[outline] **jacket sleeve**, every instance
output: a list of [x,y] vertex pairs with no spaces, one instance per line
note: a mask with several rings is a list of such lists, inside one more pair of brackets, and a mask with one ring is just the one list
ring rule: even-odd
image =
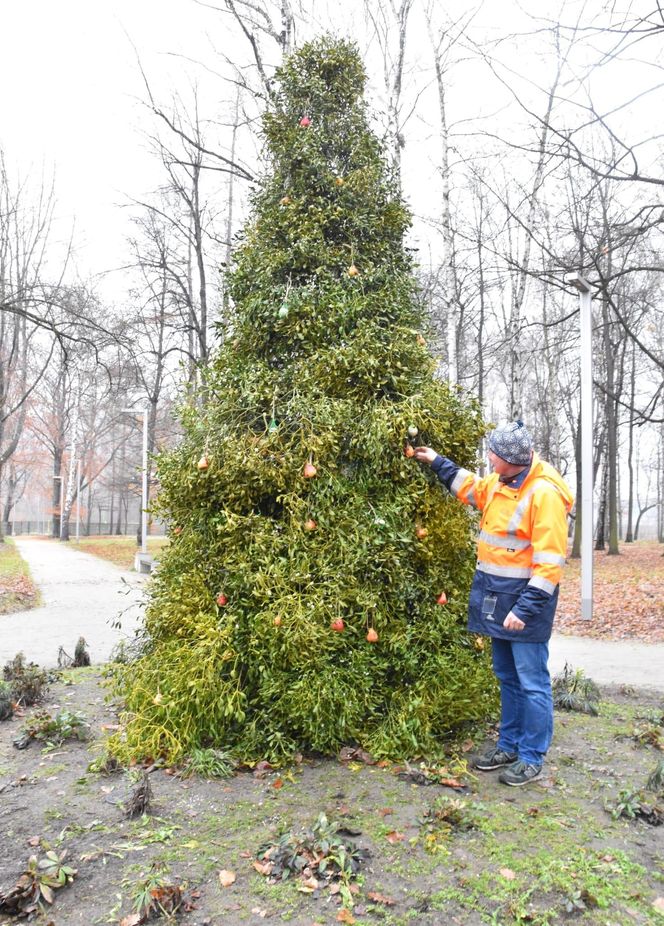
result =
[[445,485],[449,492],[463,503],[482,511],[487,499],[487,485],[489,477],[481,478],[467,470],[462,468],[446,457],[437,454],[431,466],[438,479]]
[[534,495],[531,511],[532,575],[511,612],[526,624],[534,618],[547,606],[558,587],[566,559],[567,543],[567,521],[565,504],[556,489],[551,486],[545,486]]

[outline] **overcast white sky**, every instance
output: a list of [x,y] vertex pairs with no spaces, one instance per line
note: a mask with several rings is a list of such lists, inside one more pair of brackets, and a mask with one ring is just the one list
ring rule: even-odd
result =
[[58,233],[66,237],[75,217],[77,253],[82,272],[105,267],[104,244],[112,246],[125,227],[125,215],[116,207],[130,195],[139,195],[155,184],[154,171],[139,130],[146,125],[145,111],[137,102],[143,93],[132,40],[153,76],[164,86],[181,84],[185,65],[178,53],[194,54],[207,45],[202,25],[202,9],[188,0],[122,0],[104,3],[92,0],[4,0],[0,5],[0,33],[4,37],[0,64],[0,142],[10,163],[20,166],[21,173],[35,175],[55,169],[59,219]]
[[[215,63],[212,42],[221,48],[230,19],[191,0],[0,0],[0,33],[3,39],[0,60],[0,141],[10,164],[18,165],[23,174],[55,170],[58,211],[57,235],[66,240],[75,221],[76,259],[82,276],[100,272],[121,262],[122,240],[128,228],[126,211],[118,207],[132,196],[140,196],[160,183],[159,173],[148,153],[142,130],[151,129],[150,116],[139,101],[145,97],[133,43],[156,91],[165,99],[175,90],[184,90],[195,76],[210,95],[210,116],[216,116],[212,102],[221,85],[185,58]],[[506,98],[503,90],[478,65],[455,67],[449,101],[452,120],[484,110],[497,110]],[[411,176],[426,177],[418,192],[430,203],[433,195],[422,158],[431,157],[418,149],[418,141],[434,135],[437,123],[436,100],[432,93],[429,104],[420,107],[408,128],[409,145],[404,163]],[[528,28],[527,18],[516,0],[486,0],[476,20],[483,28],[504,33]],[[359,4],[346,0],[319,2],[315,6],[322,27],[331,23],[339,34],[360,35]],[[513,65],[545,85],[549,79],[551,61],[538,56],[538,40],[534,38],[522,42]],[[430,67],[428,42],[416,4],[409,32],[409,67]],[[447,4],[451,16],[475,5],[468,0],[456,0]],[[416,184],[406,178],[405,187],[418,209]],[[546,0],[538,5],[538,13],[550,7],[554,16],[559,5]],[[568,0],[568,16],[583,5],[582,0]],[[529,56],[535,65],[528,70]]]

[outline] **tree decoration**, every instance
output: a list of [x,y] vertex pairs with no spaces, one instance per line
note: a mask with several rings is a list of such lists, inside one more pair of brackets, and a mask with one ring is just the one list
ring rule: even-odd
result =
[[304,529],[310,532],[317,530],[317,523],[314,519],[310,518],[304,522]]
[[413,440],[419,435],[419,430],[416,426],[412,425],[408,427],[408,437]]
[[303,468],[303,474],[305,478],[309,479],[314,478],[317,474],[317,469],[310,459],[310,460],[306,462]]
[[375,629],[372,626],[368,631],[366,635],[366,640],[370,643],[374,643],[378,642],[379,637]]
[[219,607],[224,607],[228,604],[228,599],[226,595],[222,592],[217,595],[216,602]]
[[425,526],[418,525],[415,532],[418,539],[425,539],[428,535],[428,530]]
[[198,470],[202,472],[207,470],[209,466],[209,462],[206,452],[199,458],[197,465]]
[[349,267],[346,274],[350,277],[356,277],[361,273],[353,262]]
[[443,592],[441,592],[437,599],[437,604],[440,605],[445,605],[448,603],[448,599],[446,594],[443,590]]
[[309,117],[305,115],[299,121],[299,125],[306,128],[306,127],[310,126],[311,122],[310,118]]
[[[408,757],[439,749],[442,738],[488,716],[495,688],[488,655],[476,651],[466,632],[466,598],[474,568],[474,517],[443,491],[430,469],[404,456],[404,437],[414,421],[430,443],[472,470],[484,428],[476,404],[435,377],[436,362],[417,344],[415,335],[427,326],[410,255],[403,242],[410,218],[362,100],[366,77],[358,52],[351,43],[325,38],[303,45],[278,71],[272,110],[262,119],[268,169],[252,195],[251,212],[226,282],[231,304],[220,345],[201,375],[203,392],[183,397],[181,445],[157,458],[161,490],[153,507],[159,516],[184,528],[185,541],[168,545],[150,585],[145,627],[137,660],[114,669],[126,710],[122,728],[109,743],[118,759],[162,758],[172,764],[200,747],[223,749],[239,761],[285,762],[307,749],[335,755],[348,742],[381,757]],[[213,478],[192,479],[191,462],[207,451],[214,446]],[[458,589],[447,608],[436,607],[436,588]],[[435,525],[425,544],[416,541],[414,524]],[[361,287],[346,271],[356,264],[356,248],[361,248]],[[317,131],[294,131],[306,111]],[[343,175],[351,195],[340,196],[334,178]],[[313,534],[303,527],[314,511],[319,527]],[[284,191],[303,208],[282,208]],[[290,310],[286,321],[276,316],[284,301]]]

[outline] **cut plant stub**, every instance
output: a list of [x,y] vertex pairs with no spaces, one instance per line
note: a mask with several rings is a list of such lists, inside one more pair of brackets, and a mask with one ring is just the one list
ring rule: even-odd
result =
[[443,593],[442,591],[437,599],[437,604],[442,605],[446,605],[448,601],[448,599],[446,594],[443,590]]

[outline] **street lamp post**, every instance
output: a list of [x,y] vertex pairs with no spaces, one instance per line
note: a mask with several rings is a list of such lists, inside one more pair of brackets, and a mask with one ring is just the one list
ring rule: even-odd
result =
[[142,491],[141,514],[141,554],[147,555],[147,521],[148,497],[148,408],[145,406],[139,410],[128,408],[122,409],[123,412],[134,415],[138,414],[142,414]]
[[592,407],[592,292],[590,284],[578,272],[565,274],[565,282],[574,286],[579,291],[580,317],[581,414],[581,482],[582,486],[581,515],[581,615],[583,620],[591,620],[593,608],[593,434]]

